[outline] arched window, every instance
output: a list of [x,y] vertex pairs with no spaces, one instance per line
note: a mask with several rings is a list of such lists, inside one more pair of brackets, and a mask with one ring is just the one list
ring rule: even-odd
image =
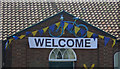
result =
[[114,58],[114,69],[120,69],[120,52],[116,52],[118,53],[115,53]]
[[57,48],[56,48],[52,50],[49,55],[49,61],[76,61],[76,56],[75,52],[71,49]]

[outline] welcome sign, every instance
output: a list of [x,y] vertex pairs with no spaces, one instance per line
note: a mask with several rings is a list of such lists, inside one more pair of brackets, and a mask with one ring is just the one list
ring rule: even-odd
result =
[[29,45],[30,48],[67,48],[82,49],[96,49],[97,47],[97,37],[96,39],[90,38],[60,38],[46,37],[28,37]]

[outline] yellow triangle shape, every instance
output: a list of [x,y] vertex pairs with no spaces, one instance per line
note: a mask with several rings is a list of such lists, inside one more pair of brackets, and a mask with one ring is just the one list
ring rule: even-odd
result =
[[44,34],[46,32],[49,27],[45,27],[47,28],[43,28]]
[[94,34],[92,32],[88,31],[87,32],[87,37],[89,38]]
[[12,38],[10,39],[9,40],[9,44],[12,42],[13,38]]
[[98,35],[99,38],[104,39],[104,36],[100,35]]
[[34,37],[38,31],[37,29],[36,31],[33,31],[32,33]]
[[68,25],[69,24],[65,22],[64,25],[63,29],[65,30]]
[[22,35],[18,38],[22,39],[26,36],[24,35]]
[[57,30],[59,28],[60,24],[60,22],[59,22],[55,24],[57,26]]
[[74,25],[75,29],[75,34],[77,34],[77,32],[81,29],[79,27],[75,26]]

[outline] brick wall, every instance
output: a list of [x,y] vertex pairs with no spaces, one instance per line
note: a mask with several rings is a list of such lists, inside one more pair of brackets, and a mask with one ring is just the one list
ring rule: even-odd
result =
[[[49,59],[48,61],[49,54],[52,49],[30,49],[28,43],[28,37],[33,35],[28,35],[30,36],[27,36],[23,39],[14,40],[10,45],[10,51],[12,51],[11,54],[11,65],[9,66],[16,67],[48,67],[49,65]],[[75,52],[77,56],[77,61],[75,62],[75,66],[78,67],[83,67],[83,64],[85,64],[89,67],[93,64],[95,64],[95,67],[113,67],[113,65],[114,53],[117,52],[113,50],[116,50],[116,45],[115,48],[110,47],[112,46],[112,40],[109,41],[107,46],[105,48],[104,44],[104,40],[100,39],[98,39],[98,48],[94,50],[90,49],[91,50],[74,49]],[[16,35],[17,36],[23,34],[25,34],[25,32],[30,31],[38,30],[47,26],[49,26],[59,21],[60,15],[62,14],[58,14],[58,16],[55,16],[50,19],[43,22],[42,23],[28,29]],[[78,23],[86,25],[88,27],[89,31],[93,32],[97,34],[103,35],[109,37],[110,37],[110,36],[91,26],[82,22],[78,21]],[[65,18],[65,20],[72,20],[73,17],[65,13],[63,13],[63,14]],[[76,37],[74,36],[68,32],[66,30],[65,33],[62,37],[74,37],[72,38]],[[49,33],[47,32],[45,33],[41,36],[42,37],[50,37]],[[36,37],[40,37],[40,35],[39,34],[38,32],[36,35]],[[6,58],[10,59],[9,57]],[[9,52],[8,50],[7,52]]]
[[[14,41],[13,42],[11,45],[12,47],[12,67],[48,67],[49,65],[49,54],[52,49],[33,49],[29,48],[28,41],[26,37],[25,39]],[[85,50],[81,49],[74,49],[75,52],[77,56],[77,61],[75,62],[75,66],[78,67],[83,67],[83,64],[85,64],[89,67],[93,64],[95,64],[95,67],[113,67],[114,52],[114,48],[111,47],[112,43],[112,42],[111,40],[105,48],[104,44],[104,40],[100,39],[98,41],[98,48],[96,49]]]

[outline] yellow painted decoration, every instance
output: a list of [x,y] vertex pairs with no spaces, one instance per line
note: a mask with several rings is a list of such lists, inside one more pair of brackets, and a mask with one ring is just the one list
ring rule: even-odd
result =
[[59,28],[60,24],[60,22],[58,22],[57,24],[56,22],[57,30]]
[[116,40],[114,39],[112,39],[113,41],[112,47],[114,47]]
[[84,68],[87,69],[88,69],[86,65],[87,64],[83,64]]
[[26,36],[24,35],[22,35],[18,38],[22,39]]
[[93,69],[95,66],[95,64],[92,64],[90,69]]
[[99,38],[104,39],[104,36],[100,35],[98,35]]
[[89,38],[94,34],[92,32],[88,31],[87,32],[87,37]]
[[44,34],[46,32],[49,27],[45,27],[47,28],[43,28]]
[[65,22],[64,25],[63,29],[65,30],[68,25],[69,24]]
[[38,31],[37,29],[36,31],[33,31],[32,33],[34,37]]
[[12,42],[13,38],[12,38],[10,39],[9,40],[9,44]]
[[77,34],[77,32],[81,29],[79,27],[75,26],[74,25],[75,29],[75,34]]

